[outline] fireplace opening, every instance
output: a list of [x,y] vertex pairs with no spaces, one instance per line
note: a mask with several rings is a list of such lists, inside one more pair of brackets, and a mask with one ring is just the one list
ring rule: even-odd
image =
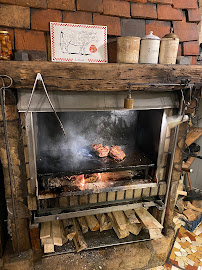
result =
[[[59,116],[64,126],[66,132],[66,136],[63,135],[56,119],[54,113],[45,112],[33,113],[36,150],[36,158],[38,179],[39,191],[53,191],[57,193],[64,192],[72,194],[77,194],[85,190],[97,192],[104,190],[119,189],[123,186],[132,186],[143,181],[146,183],[154,182],[158,156],[163,110],[116,110],[112,111],[82,111],[60,112]],[[91,146],[94,144],[101,144],[109,147],[113,145],[119,145],[126,155],[124,159],[120,161],[115,160],[109,156],[101,158],[97,156]]]

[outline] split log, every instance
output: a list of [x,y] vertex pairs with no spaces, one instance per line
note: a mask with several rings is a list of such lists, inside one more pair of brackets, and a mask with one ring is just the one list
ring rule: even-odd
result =
[[56,220],[54,221],[52,221],[52,229],[53,241],[54,245],[61,246],[63,245],[62,233],[61,231],[60,222]]
[[84,217],[78,217],[77,219],[81,228],[82,232],[83,234],[84,232],[84,234],[88,232],[88,226],[86,221]]
[[126,229],[128,225],[126,217],[123,211],[116,211],[112,213],[115,219],[117,224],[121,230],[125,230]]
[[110,218],[105,214],[100,214],[96,215],[96,216],[99,222],[100,226],[100,232],[103,232],[101,231],[112,229],[112,222]]
[[91,231],[95,231],[99,230],[100,227],[99,224],[98,220],[94,217],[96,216],[90,215],[89,216],[85,216],[85,218],[89,228],[90,228]]
[[189,221],[193,221],[198,219],[201,215],[201,213],[193,210],[192,209],[188,209],[184,211],[183,214],[187,217]]
[[128,227],[129,232],[135,235],[138,235],[140,232],[142,228],[142,224],[138,223],[136,224],[129,224]]
[[161,230],[163,227],[146,209],[142,208],[140,209],[135,209],[135,211],[139,218],[142,224],[149,230],[150,238],[153,239],[157,239],[162,237]]
[[162,238],[161,230],[158,228],[154,229],[149,229],[150,238],[154,240],[161,238]]
[[44,246],[44,253],[50,253],[54,252],[54,242],[52,233],[52,229],[51,231],[51,233],[50,237],[46,238],[42,238],[41,241],[42,246]]
[[64,233],[65,237],[69,240],[72,240],[76,233],[72,219],[67,219],[63,220]]
[[73,219],[73,223],[75,228],[76,234],[73,239],[77,252],[79,252],[87,248],[87,244],[80,229],[79,225],[76,219]]
[[199,212],[202,213],[202,208],[199,208],[194,206],[189,202],[184,202],[184,205],[185,209],[191,209]]
[[157,228],[162,229],[163,227],[147,210],[143,208],[139,208],[141,209],[135,209],[135,211],[138,216],[140,220],[144,225],[147,229],[153,229]]
[[108,213],[107,215],[109,216],[112,222],[112,226],[115,232],[119,239],[125,238],[125,237],[129,236],[129,231],[128,229],[122,230],[120,229],[117,223],[115,218],[114,217],[112,213]]
[[135,211],[131,209],[132,210],[128,210],[124,211],[125,214],[131,224],[133,224],[140,223],[140,222],[136,216]]
[[40,235],[40,239],[42,239],[47,238],[51,236],[51,222],[43,222],[45,223],[41,223]]

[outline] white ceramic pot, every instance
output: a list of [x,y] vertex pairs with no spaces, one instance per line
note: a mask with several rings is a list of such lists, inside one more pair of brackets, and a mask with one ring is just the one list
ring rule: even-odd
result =
[[156,64],[158,63],[159,50],[160,44],[160,38],[154,35],[153,34],[152,30],[149,35],[147,35],[141,40],[140,55],[140,63]]

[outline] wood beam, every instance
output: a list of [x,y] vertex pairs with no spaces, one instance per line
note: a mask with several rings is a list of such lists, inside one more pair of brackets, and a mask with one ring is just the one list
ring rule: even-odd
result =
[[[13,88],[20,89],[32,89],[36,75],[36,73],[40,72],[49,91],[55,90],[68,91],[124,91],[128,90],[128,83],[180,83],[182,79],[190,79],[192,83],[202,84],[202,66],[198,65],[170,65],[128,64],[120,64],[116,63],[100,64],[68,63],[43,62],[33,61],[19,62],[21,61],[2,61],[0,64],[0,73],[3,74],[8,75],[13,78]],[[161,91],[165,91],[176,90],[176,88],[164,86],[165,87],[143,86],[132,86],[132,90]]]

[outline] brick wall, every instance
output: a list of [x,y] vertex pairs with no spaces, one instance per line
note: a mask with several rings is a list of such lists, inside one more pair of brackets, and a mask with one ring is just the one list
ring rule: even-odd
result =
[[180,40],[179,55],[193,56],[193,63],[196,63],[197,56],[199,53],[198,39],[199,41],[197,26],[201,17],[198,7],[198,0],[101,0],[8,0],[0,0],[0,30],[8,29],[12,39],[13,48],[17,51],[27,51],[31,60],[48,60],[47,54],[49,39],[49,22],[54,21],[72,23],[107,25],[108,29],[109,55],[109,62],[115,62],[115,51],[114,42],[117,36],[138,36],[142,37],[153,29],[155,35],[161,37],[168,33],[171,26],[174,26],[174,32],[179,36]]

